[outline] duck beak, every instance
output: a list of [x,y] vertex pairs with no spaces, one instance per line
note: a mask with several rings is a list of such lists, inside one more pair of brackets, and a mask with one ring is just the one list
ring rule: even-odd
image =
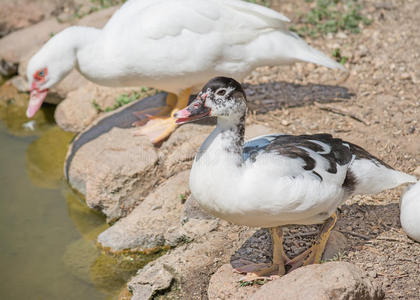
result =
[[173,117],[177,119],[176,122],[178,124],[182,124],[190,122],[204,118],[210,115],[211,109],[205,106],[205,97],[201,96],[202,97],[199,96],[189,105],[185,108],[175,113]]
[[30,91],[30,99],[26,114],[28,118],[32,118],[35,114],[38,111],[47,95],[48,91],[48,89],[42,90],[37,89],[39,88],[33,87],[32,87]]

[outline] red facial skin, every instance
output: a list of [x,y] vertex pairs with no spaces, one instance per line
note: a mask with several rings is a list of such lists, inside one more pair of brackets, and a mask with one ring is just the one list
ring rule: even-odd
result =
[[48,89],[46,89],[40,90],[40,85],[44,83],[46,79],[46,77],[48,73],[48,69],[44,67],[44,69],[37,71],[33,76],[33,81],[31,86],[30,95],[30,100],[26,114],[28,118],[30,118],[34,116],[41,106],[43,101],[48,93]]

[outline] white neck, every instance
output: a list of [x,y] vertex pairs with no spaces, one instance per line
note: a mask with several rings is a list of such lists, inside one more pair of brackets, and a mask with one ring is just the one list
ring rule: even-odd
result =
[[245,115],[236,120],[220,117],[217,120],[217,126],[202,145],[196,157],[195,162],[204,168],[210,167],[221,163],[221,162],[239,167],[243,163],[242,155],[244,136],[244,121]]
[[201,204],[205,206],[210,205],[206,208],[211,210],[211,203],[222,196],[229,198],[229,193],[233,196],[240,182],[243,172],[243,164],[242,153],[244,133],[243,131],[244,125],[244,116],[239,123],[233,122],[223,118],[218,118],[217,126],[202,145],[196,156],[190,175],[190,186],[193,196],[197,199],[209,199]]

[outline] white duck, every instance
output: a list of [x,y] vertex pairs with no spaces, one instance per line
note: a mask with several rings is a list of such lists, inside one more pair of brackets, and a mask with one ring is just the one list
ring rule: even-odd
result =
[[149,135],[154,141],[160,141],[175,129],[175,121],[172,117],[173,113],[186,106],[191,92],[198,91],[201,86],[211,78],[218,75],[230,76],[240,80],[258,66],[288,64],[298,61],[306,61],[333,68],[344,69],[341,65],[309,46],[296,35],[287,30],[288,19],[276,11],[254,4],[238,0],[129,0],[111,18],[103,29],[76,26],[68,28],[57,34],[46,43],[30,60],[27,70],[27,75],[31,88],[31,98],[27,112],[27,117],[32,117],[40,107],[49,89],[66,76],[74,67],[88,79],[98,84],[108,86],[149,86],[172,93],[167,100],[167,107],[162,110],[168,117],[154,118],[146,127],[141,129],[141,133]]
[[[244,144],[244,129],[247,106],[245,94],[240,84],[232,78],[218,77],[207,83],[194,101],[186,108],[174,114],[179,124],[208,116],[217,116],[217,126],[202,145],[195,158],[190,175],[190,192],[202,207],[217,216],[233,223],[250,226],[270,228],[273,244],[273,265],[267,269],[255,269],[256,266],[247,266],[239,271],[251,271],[245,279],[250,280],[266,275],[284,275],[286,263],[294,268],[313,263],[319,263],[330,232],[336,221],[336,208],[350,195],[375,193],[409,182],[416,182],[415,177],[395,170],[360,147],[327,134],[303,135],[298,136],[286,135],[269,135],[256,138]],[[311,248],[291,261],[283,251],[281,226],[293,224],[317,224],[324,223],[318,240]]]
[[414,185],[408,187],[401,199],[400,206],[400,219],[402,227],[409,237],[416,241],[420,242],[420,181]]

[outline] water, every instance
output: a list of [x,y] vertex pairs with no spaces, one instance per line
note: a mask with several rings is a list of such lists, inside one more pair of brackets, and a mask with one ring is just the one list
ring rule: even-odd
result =
[[97,235],[107,228],[104,217],[86,206],[82,198],[74,193],[63,180],[63,164],[68,145],[73,135],[62,131],[53,123],[52,108],[43,109],[35,118],[35,122],[29,123],[24,115],[27,96],[13,94],[11,99],[3,90],[4,85],[0,91],[0,299],[75,299],[80,300],[115,299],[127,280],[151,258],[129,255],[115,257],[106,254],[97,249],[95,242]]

